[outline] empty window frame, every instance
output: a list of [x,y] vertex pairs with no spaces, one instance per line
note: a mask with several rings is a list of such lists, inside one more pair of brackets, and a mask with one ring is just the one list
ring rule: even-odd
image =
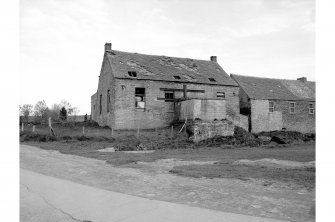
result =
[[174,79],[180,80],[182,78],[179,76],[174,76],[173,75]]
[[314,104],[313,103],[309,103],[309,114],[314,114],[315,110],[314,108]]
[[135,107],[139,109],[145,109],[145,88],[135,88]]
[[111,111],[110,110],[110,90],[107,90],[107,112]]
[[128,71],[128,75],[131,77],[137,77],[137,75],[136,71]]
[[174,98],[174,92],[172,91],[166,91],[165,94],[165,100],[166,98],[165,102],[172,102]]
[[225,99],[225,93],[223,92],[217,92],[217,98],[220,98]]
[[295,102],[290,102],[289,105],[289,113],[293,114],[294,112],[295,114]]
[[273,101],[269,101],[269,112],[272,113],[274,112],[274,102]]
[[215,82],[217,81],[213,78],[207,78],[210,80],[208,81]]
[[102,114],[102,94],[100,94],[99,107],[99,113]]

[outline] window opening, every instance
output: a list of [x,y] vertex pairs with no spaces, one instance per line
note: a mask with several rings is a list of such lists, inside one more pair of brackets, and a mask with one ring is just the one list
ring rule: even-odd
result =
[[273,101],[269,101],[269,112],[272,113],[274,112],[274,102]]
[[294,102],[290,102],[289,107],[290,114],[291,113],[295,113],[295,103]]
[[132,77],[137,77],[137,75],[136,71],[128,71],[128,75]]
[[221,98],[225,99],[225,93],[223,92],[217,92],[217,98]]
[[145,88],[135,88],[135,107],[139,109],[144,109],[145,107]]
[[165,92],[165,100],[166,98],[165,102],[171,102],[172,99],[173,101],[174,97],[174,92]]
[[314,104],[310,103],[309,106],[309,114],[314,114],[315,110],[314,109]]

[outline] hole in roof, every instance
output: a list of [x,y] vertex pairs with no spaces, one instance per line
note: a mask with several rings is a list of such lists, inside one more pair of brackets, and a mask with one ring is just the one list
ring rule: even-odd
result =
[[128,75],[132,77],[137,77],[137,75],[136,71],[128,71]]
[[193,77],[189,75],[183,74],[181,75],[188,81],[195,81],[197,80]]
[[148,71],[148,67],[143,66],[132,60],[126,62],[128,66],[129,66],[135,69],[141,73],[141,74],[146,75],[154,75],[149,69]]
[[217,81],[213,78],[208,78],[211,82],[215,82]]
[[180,76],[173,76],[174,78],[180,80],[181,79]]

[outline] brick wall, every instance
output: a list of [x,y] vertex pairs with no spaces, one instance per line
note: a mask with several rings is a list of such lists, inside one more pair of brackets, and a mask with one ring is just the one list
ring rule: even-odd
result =
[[[174,102],[166,102],[163,100],[157,100],[157,98],[164,98],[166,93],[159,88],[166,88],[183,89],[183,83],[176,83],[157,81],[145,80],[147,81],[139,80],[115,79],[115,97],[114,108],[115,120],[113,126],[118,129],[133,129],[138,127],[143,128],[147,128],[164,127],[170,125],[176,118],[174,111]],[[239,113],[239,108],[238,87],[220,86],[215,86],[199,84],[187,84],[188,89],[205,90],[205,93],[198,93],[190,92],[187,94],[188,98],[204,98],[208,99],[216,97],[217,92],[225,92],[227,104],[230,104],[230,115],[234,115],[235,113]],[[145,88],[145,94],[146,109],[135,109],[135,87],[141,87]],[[175,98],[183,98],[183,92],[175,92]]]
[[[99,125],[104,126],[112,126],[112,125],[114,118],[114,113],[113,111],[114,107],[113,103],[115,99],[115,91],[113,86],[115,85],[114,79],[112,73],[109,62],[106,56],[104,56],[104,57],[100,74],[98,88],[96,95],[95,106],[96,107],[94,111],[93,118],[93,120],[99,123]],[[107,91],[110,90],[111,103],[110,104],[109,108],[109,112],[107,112]],[[100,94],[101,96],[101,115],[100,112]]]
[[315,114],[309,114],[308,107],[309,103],[313,103],[315,108],[315,103],[306,101],[295,101],[295,113],[291,114],[289,111],[289,101],[281,100],[270,100],[274,102],[274,112],[269,114],[268,104],[269,106],[269,100],[251,100],[251,112],[252,132],[255,133],[263,131],[282,130],[280,129],[286,128],[287,131],[295,131],[305,133],[310,133],[315,132]]
[[315,108],[315,102],[303,101],[294,101],[295,103],[295,113],[291,114],[289,111],[289,101],[278,100],[274,100],[275,110],[278,111],[282,112],[283,124],[283,128],[286,128],[287,131],[296,131],[304,133],[315,133],[315,114],[309,114],[309,110],[308,107],[311,102]]

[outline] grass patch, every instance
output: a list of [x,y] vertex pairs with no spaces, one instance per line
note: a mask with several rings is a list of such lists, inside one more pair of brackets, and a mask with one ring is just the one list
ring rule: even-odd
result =
[[[270,168],[261,167],[232,165],[231,163],[220,163],[218,164],[196,165],[191,165],[177,166],[173,168],[170,172],[178,175],[183,176],[199,178],[203,177],[208,178],[235,178],[243,180],[247,180],[251,178],[256,179],[260,179],[274,181],[279,181],[287,183],[293,183],[298,185],[303,186],[308,189],[312,189],[315,188],[315,168],[297,169],[292,169]],[[272,183],[268,182],[263,184],[266,186]]]

